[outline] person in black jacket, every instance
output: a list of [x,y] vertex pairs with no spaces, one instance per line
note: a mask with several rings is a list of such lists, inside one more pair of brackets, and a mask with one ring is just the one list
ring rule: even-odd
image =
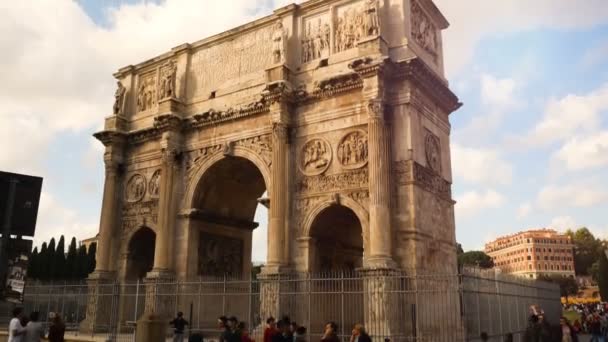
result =
[[371,342],[371,338],[370,337],[366,332],[364,326],[361,324],[356,324],[353,328],[351,337],[350,342]]

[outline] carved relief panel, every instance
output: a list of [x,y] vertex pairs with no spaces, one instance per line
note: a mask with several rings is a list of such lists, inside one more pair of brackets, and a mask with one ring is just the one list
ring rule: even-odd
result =
[[327,12],[323,14],[309,17],[302,19],[302,36],[301,47],[302,55],[301,57],[302,63],[306,63],[316,59],[327,58],[330,53],[330,39],[331,35],[330,16]]
[[425,154],[427,165],[430,169],[438,173],[442,172],[441,171],[441,147],[439,138],[431,132],[427,130],[425,138]]
[[149,194],[151,198],[158,198],[160,193],[160,182],[161,172],[160,170],[156,170],[153,174],[149,182],[148,188]]
[[367,37],[379,35],[379,5],[378,0],[366,0],[359,2],[339,7],[336,11],[334,39],[334,51],[341,52],[355,47],[357,42]]
[[201,233],[199,243],[199,274],[207,276],[238,275],[242,273],[243,259],[243,240],[205,233]]
[[150,110],[156,106],[157,102],[157,95],[156,86],[157,82],[156,77],[156,72],[154,71],[139,76],[139,79],[137,93],[137,110],[141,112],[142,111]]
[[411,5],[411,17],[412,37],[414,41],[430,54],[436,57],[438,52],[438,36],[437,38],[438,31],[428,15],[424,11],[417,0],[412,0]]
[[360,168],[366,165],[368,160],[368,141],[367,134],[363,131],[357,130],[347,134],[343,137],[338,145],[337,152],[337,158],[344,169],[355,169]]
[[300,156],[298,165],[301,171],[304,175],[311,176],[322,174],[328,169],[332,159],[332,150],[330,144],[324,139],[315,138],[308,141],[304,144],[300,152]]
[[158,99],[162,100],[170,98],[176,98],[175,89],[177,66],[174,60],[170,60],[161,66],[160,71],[160,76],[158,92]]

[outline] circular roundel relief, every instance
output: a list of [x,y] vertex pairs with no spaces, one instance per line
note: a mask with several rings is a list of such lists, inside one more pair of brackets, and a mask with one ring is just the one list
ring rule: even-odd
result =
[[302,173],[308,176],[320,175],[328,169],[332,159],[332,152],[330,144],[325,139],[315,138],[306,142],[302,147],[298,162],[298,165]]
[[348,133],[342,138],[338,146],[337,153],[337,158],[342,166],[347,169],[355,169],[360,168],[366,165],[368,161],[368,138],[366,133],[360,130],[356,130]]
[[426,136],[425,147],[425,152],[426,156],[427,164],[433,171],[440,172],[441,170],[441,166],[440,147],[439,138],[431,133]]
[[140,174],[136,174],[131,177],[127,183],[126,192],[126,200],[129,202],[137,202],[141,200],[144,196],[146,192],[146,180],[144,176]]

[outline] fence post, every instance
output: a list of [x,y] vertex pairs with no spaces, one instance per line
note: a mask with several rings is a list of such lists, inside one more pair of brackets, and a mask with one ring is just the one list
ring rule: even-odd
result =
[[199,276],[198,299],[197,318],[197,328],[199,328],[200,320],[201,303],[202,295],[202,278],[203,277]]
[[248,301],[248,320],[250,325],[250,329],[253,329],[254,327],[253,319],[252,306],[253,286],[253,277],[249,276],[249,282]]
[[341,271],[341,283],[340,281],[341,287],[341,292],[340,290],[341,296],[340,294],[341,302],[341,322],[342,336],[345,336],[344,323],[345,325],[344,318],[344,271]]
[[308,324],[310,332],[306,334],[307,338],[307,341],[310,342],[310,336],[312,333],[311,309],[311,300],[312,292],[311,288],[312,284],[311,274],[309,271],[307,274],[308,283],[307,290],[308,299],[307,297],[308,307]]
[[139,291],[140,279],[138,278],[136,283],[135,296],[135,304],[133,321],[136,322],[138,317],[137,318],[138,313],[139,299]]
[[226,274],[224,274],[223,281],[223,286],[222,303],[222,315],[226,314]]

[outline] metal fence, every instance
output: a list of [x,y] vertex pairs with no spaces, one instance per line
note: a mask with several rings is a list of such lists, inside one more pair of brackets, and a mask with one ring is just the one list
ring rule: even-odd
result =
[[25,289],[24,306],[27,311],[40,311],[42,320],[47,320],[47,312],[59,312],[65,319],[69,330],[78,331],[85,317],[93,295],[97,305],[107,305],[107,310],[90,310],[90,315],[105,315],[97,320],[89,335],[104,336],[113,341],[134,341],[135,322],[143,313],[153,285],[154,300],[163,305],[165,311],[172,314],[181,311],[191,324],[191,331],[202,332],[206,339],[217,339],[217,318],[222,315],[235,316],[248,323],[252,338],[261,342],[266,315],[273,312],[288,316],[300,325],[306,327],[308,341],[319,341],[326,321],[335,321],[338,326],[338,333],[342,341],[349,341],[352,325],[363,322],[374,340],[380,341],[387,337],[394,341],[477,341],[482,332],[486,332],[492,341],[502,341],[504,334],[513,333],[515,341],[522,341],[530,305],[538,305],[544,310],[549,321],[557,323],[561,312],[560,294],[557,285],[475,270],[467,270],[458,275],[423,275],[409,276],[400,272],[379,276],[362,275],[358,273],[297,274],[279,278],[243,280],[225,278],[149,283],[138,282],[101,285],[102,289],[83,284],[28,284]]

